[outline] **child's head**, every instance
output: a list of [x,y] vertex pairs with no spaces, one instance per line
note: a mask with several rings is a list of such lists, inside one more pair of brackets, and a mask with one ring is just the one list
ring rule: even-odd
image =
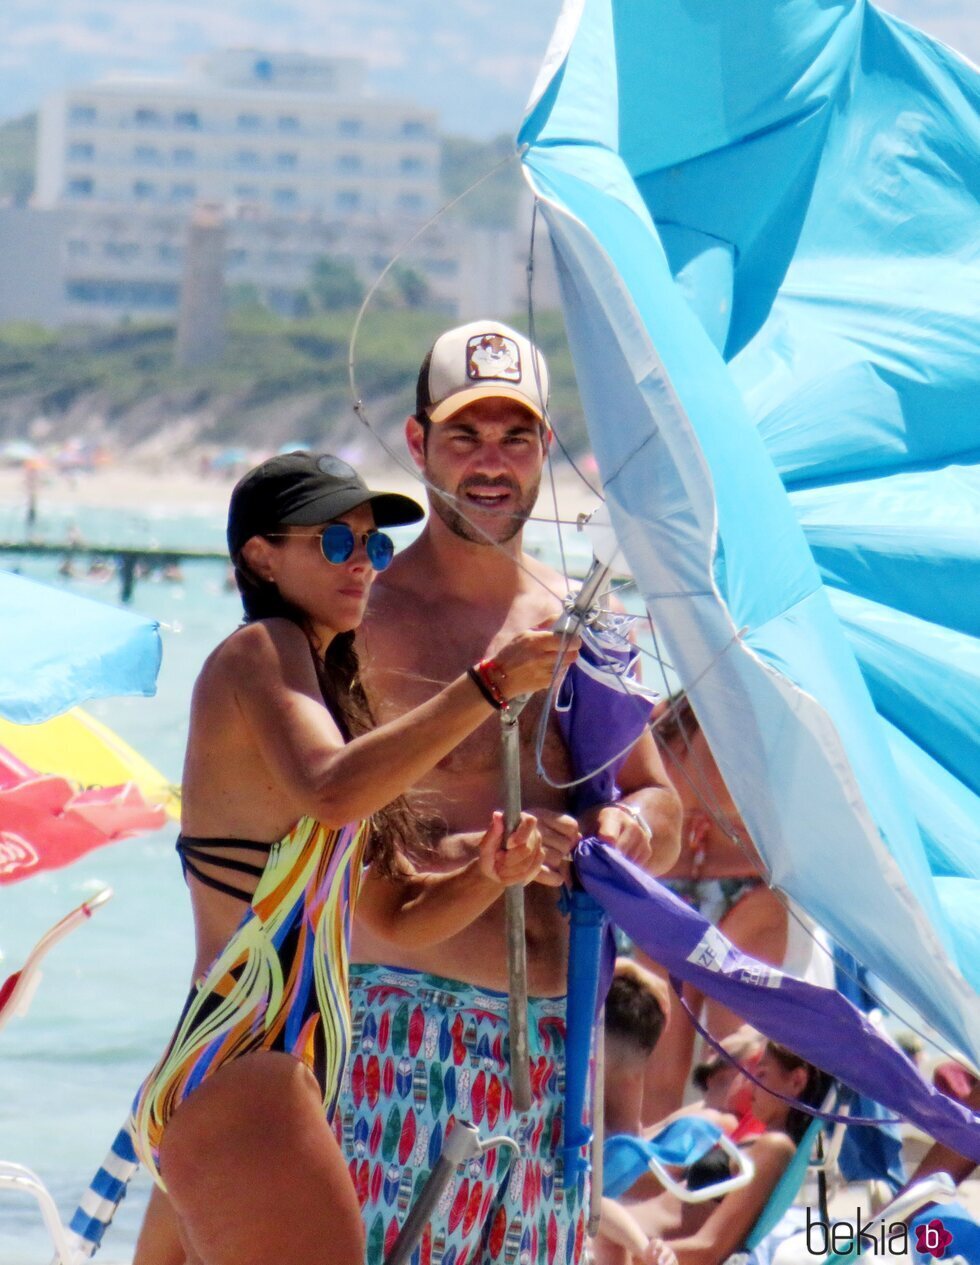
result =
[[611,1068],[643,1066],[655,1047],[665,1026],[669,1005],[667,986],[660,978],[628,958],[617,958],[613,978],[605,1003],[606,1076]]

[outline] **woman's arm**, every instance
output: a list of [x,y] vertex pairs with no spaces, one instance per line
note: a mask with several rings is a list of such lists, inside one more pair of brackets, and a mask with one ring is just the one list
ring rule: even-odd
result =
[[[241,713],[272,775],[296,803],[300,811],[333,828],[367,816],[404,793],[492,714],[494,710],[465,673],[427,702],[400,717],[346,744],[323,704],[307,640],[298,626],[277,618],[248,625],[229,639],[222,651],[220,671],[229,675]],[[555,672],[574,661],[577,644],[558,658],[562,637],[550,632],[533,630],[516,636],[495,658],[510,697],[544,688]]]
[[479,843],[479,854],[459,869],[441,873],[408,872],[392,877],[375,875],[368,868],[362,881],[356,916],[376,937],[401,948],[421,948],[437,944],[460,932],[500,898],[502,886],[533,882],[544,860],[541,836],[534,817],[523,813],[518,825],[504,844],[503,814],[495,811],[491,825]]
[[680,1265],[721,1265],[734,1252],[739,1249],[758,1218],[778,1180],[795,1153],[795,1146],[787,1135],[775,1132],[762,1135],[754,1141],[751,1152],[756,1174],[748,1185],[723,1197],[698,1230],[688,1236],[667,1240]]

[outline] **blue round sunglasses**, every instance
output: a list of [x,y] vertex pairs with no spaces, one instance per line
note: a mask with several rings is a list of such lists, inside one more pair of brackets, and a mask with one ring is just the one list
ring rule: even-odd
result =
[[[395,547],[392,538],[385,533],[377,530],[356,534],[347,523],[338,522],[329,524],[318,533],[322,555],[330,564],[339,565],[349,560],[358,541],[364,544],[368,559],[374,570],[378,572],[385,570],[393,559]],[[272,533],[272,535],[285,537],[295,533]]]

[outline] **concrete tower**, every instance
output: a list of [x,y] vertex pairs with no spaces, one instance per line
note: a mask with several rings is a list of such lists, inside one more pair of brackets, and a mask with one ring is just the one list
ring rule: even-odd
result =
[[218,362],[223,354],[225,337],[224,292],[225,224],[221,208],[213,204],[200,204],[195,209],[188,223],[180,296],[175,360],[180,368],[193,368]]

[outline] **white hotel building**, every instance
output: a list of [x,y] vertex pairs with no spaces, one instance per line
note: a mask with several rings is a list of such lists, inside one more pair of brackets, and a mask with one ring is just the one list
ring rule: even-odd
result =
[[185,207],[199,201],[289,215],[314,215],[330,219],[356,214],[385,218],[422,217],[436,209],[439,184],[439,142],[434,114],[415,106],[365,95],[363,63],[349,59],[329,59],[300,54],[264,54],[245,50],[214,53],[199,64],[195,76],[180,80],[116,79],[46,99],[40,115],[36,201],[41,208],[65,205],[129,205],[143,209]]
[[[288,314],[309,282],[313,261],[325,255],[352,260],[366,282],[378,274],[400,245],[439,205],[440,142],[434,113],[410,103],[372,97],[364,89],[365,66],[358,60],[237,50],[210,54],[182,79],[114,78],[49,97],[40,110],[36,188],[33,207],[0,210],[0,319],[22,317],[52,324],[176,313],[178,305],[187,222],[198,203],[220,208],[226,225],[225,281],[256,285],[273,308]],[[455,220],[439,221],[404,260],[426,277],[433,297],[449,312],[509,311],[521,302],[522,281],[513,234],[475,230]]]

